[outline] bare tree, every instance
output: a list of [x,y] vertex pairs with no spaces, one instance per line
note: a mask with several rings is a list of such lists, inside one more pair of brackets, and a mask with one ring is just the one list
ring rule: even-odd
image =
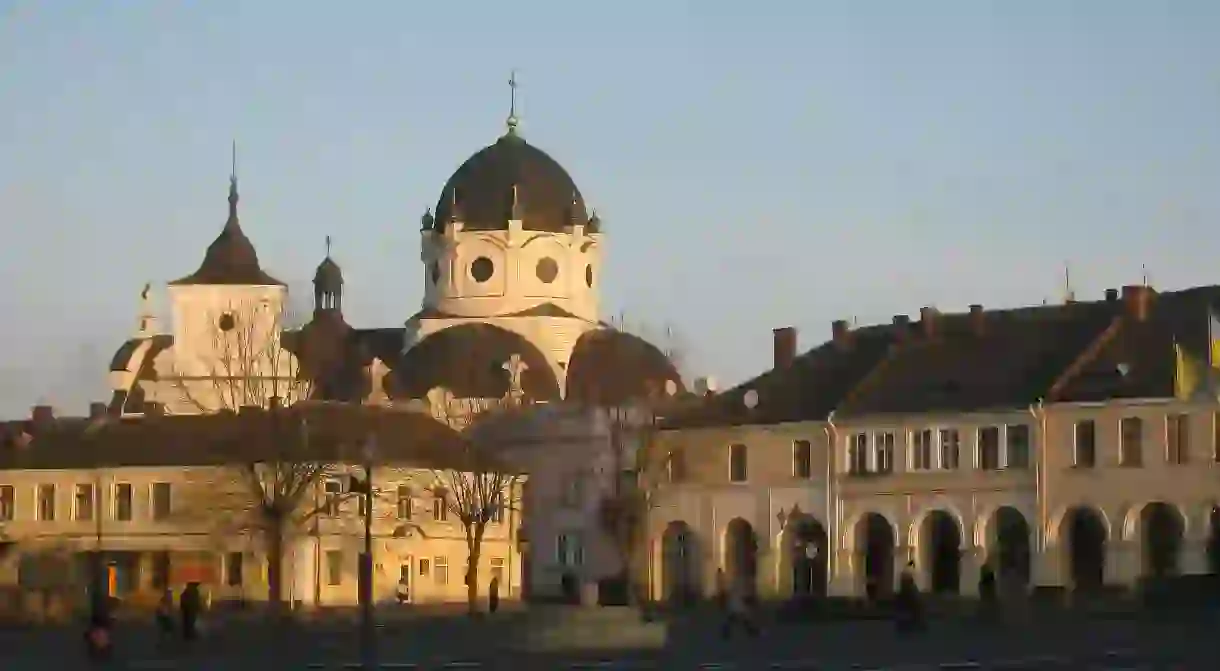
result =
[[[290,405],[312,396],[314,385],[305,373],[295,352],[300,333],[295,315],[287,310],[277,310],[266,304],[240,304],[232,308],[212,311],[206,322],[211,325],[208,333],[199,340],[207,343],[188,360],[177,360],[171,380],[176,402],[166,410],[174,414],[236,411],[244,407],[270,407],[273,398],[283,405]],[[184,345],[177,355],[185,357],[186,349]]]
[[478,591],[478,568],[488,524],[503,522],[510,511],[519,509],[523,476],[512,464],[511,432],[505,429],[522,416],[528,402],[511,396],[501,399],[459,399],[441,390],[434,390],[429,399],[434,415],[465,435],[459,454],[448,455],[444,468],[429,469],[416,476],[425,479],[421,484],[444,502],[446,512],[458,520],[463,529],[468,555],[465,577],[468,610],[472,615],[477,611]]

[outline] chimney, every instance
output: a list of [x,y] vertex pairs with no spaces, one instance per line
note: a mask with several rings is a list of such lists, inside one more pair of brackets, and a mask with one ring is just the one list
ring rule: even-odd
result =
[[1141,322],[1146,320],[1149,313],[1154,292],[1150,287],[1139,285],[1130,285],[1122,287],[1122,299],[1128,316],[1134,320]]
[[33,405],[31,416],[33,424],[36,430],[52,423],[55,419],[53,406],[48,405]]
[[1105,290],[1105,301],[1109,303],[1113,303],[1118,301],[1119,295],[1119,290],[1114,288],[1110,288]]
[[969,306],[970,324],[973,333],[977,336],[982,336],[985,332],[985,313],[982,304],[973,304]]
[[778,369],[786,368],[793,362],[796,356],[797,346],[797,330],[793,327],[773,328],[773,368]]
[[909,336],[910,328],[910,317],[904,313],[899,315],[894,315],[892,321],[898,340],[904,340]]
[[832,339],[835,344],[840,347],[846,347],[850,345],[851,341],[851,333],[849,325],[846,320],[836,320],[832,322]]
[[925,337],[931,338],[936,334],[936,311],[934,307],[925,306],[920,309],[920,323]]
[[108,405],[103,402],[92,402],[89,406],[89,419],[94,420],[101,419],[109,415]]

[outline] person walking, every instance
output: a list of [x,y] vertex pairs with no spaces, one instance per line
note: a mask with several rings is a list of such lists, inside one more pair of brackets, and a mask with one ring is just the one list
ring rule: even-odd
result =
[[734,579],[728,585],[724,600],[725,608],[725,615],[722,627],[722,638],[729,639],[732,635],[734,629],[741,628],[751,637],[756,637],[759,631],[752,612],[752,597],[743,579]]
[[982,619],[989,623],[996,619],[997,603],[997,582],[996,575],[989,562],[985,562],[981,567],[978,584],[979,600]]
[[899,588],[896,602],[897,610],[897,626],[900,631],[906,632],[918,630],[922,627],[922,614],[919,589],[914,577],[914,562],[909,562],[900,577]]
[[165,589],[161,597],[158,602],[155,613],[155,619],[157,627],[162,639],[166,638],[173,634],[175,626],[173,614],[174,604],[174,597],[172,589]]
[[500,598],[499,594],[500,584],[500,580],[498,576],[493,576],[489,584],[488,599],[488,607],[489,613],[494,614],[498,610]]
[[199,583],[191,582],[186,585],[179,598],[179,607],[181,619],[182,636],[185,641],[193,641],[198,636],[198,619],[202,604],[202,598],[199,588]]

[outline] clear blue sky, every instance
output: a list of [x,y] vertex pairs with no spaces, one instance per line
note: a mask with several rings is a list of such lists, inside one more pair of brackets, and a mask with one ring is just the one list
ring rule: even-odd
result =
[[685,343],[689,371],[735,382],[769,365],[772,327],[796,325],[804,348],[828,336],[832,319],[885,320],[921,307],[1016,306],[1059,296],[1066,260],[1082,298],[1140,279],[1142,263],[1159,289],[1220,282],[1220,1],[733,1],[726,0],[365,2],[0,0],[0,274],[5,346],[0,351],[0,416],[19,416],[40,399],[77,413],[103,396],[107,358],[134,327],[140,287],[190,273],[223,223],[231,137],[239,140],[243,223],[271,273],[297,283],[309,279],[330,233],[348,281],[344,307],[355,326],[400,325],[419,304],[418,218],[459,163],[502,132],[510,67],[520,68],[525,135],[564,164],[607,223],[609,256],[603,303],[640,321],[674,324]]

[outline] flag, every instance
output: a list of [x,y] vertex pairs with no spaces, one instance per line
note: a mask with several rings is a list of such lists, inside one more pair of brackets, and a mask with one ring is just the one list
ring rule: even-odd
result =
[[1200,362],[1183,348],[1175,341],[1173,345],[1175,358],[1174,393],[1176,399],[1183,400],[1188,400],[1194,396],[1200,385],[1200,378],[1205,372]]
[[1209,308],[1208,313],[1208,327],[1209,359],[1208,363],[1211,368],[1220,368],[1220,318],[1213,309]]

